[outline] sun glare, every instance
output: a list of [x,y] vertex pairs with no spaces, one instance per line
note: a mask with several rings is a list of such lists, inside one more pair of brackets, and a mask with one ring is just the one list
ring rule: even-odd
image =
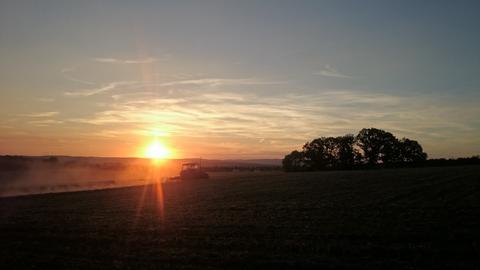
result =
[[149,145],[148,146],[145,151],[145,156],[152,159],[164,159],[169,157],[171,153],[171,151],[164,145],[160,142],[156,140]]

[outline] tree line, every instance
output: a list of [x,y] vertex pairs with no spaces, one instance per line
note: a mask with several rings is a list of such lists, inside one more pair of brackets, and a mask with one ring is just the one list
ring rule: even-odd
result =
[[398,139],[391,133],[380,129],[372,128],[363,128],[356,136],[351,134],[335,137],[321,137],[306,143],[300,152],[296,150],[285,156],[282,162],[283,169],[286,171],[304,171],[338,169],[348,169],[369,167],[396,167],[421,164],[426,161],[427,156],[422,147],[417,141],[406,138]]

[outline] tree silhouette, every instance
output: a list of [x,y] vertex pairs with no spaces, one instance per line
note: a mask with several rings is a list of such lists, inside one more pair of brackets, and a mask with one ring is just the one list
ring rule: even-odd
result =
[[353,167],[356,161],[360,157],[358,152],[354,146],[355,142],[355,138],[352,134],[348,134],[344,136],[336,137],[335,139],[337,150],[337,158],[338,162],[336,167],[345,169]]
[[409,138],[404,138],[399,142],[400,146],[401,161],[407,163],[416,163],[425,161],[427,158],[427,154],[423,152],[423,148],[422,147],[417,141],[408,139]]
[[306,143],[303,147],[303,150],[306,164],[311,169],[316,170],[321,169],[344,168],[344,169],[353,167],[358,152],[354,148],[355,139],[353,135],[344,135],[346,136],[332,137],[322,137]]
[[282,164],[285,171],[290,171],[288,172],[297,171],[302,171],[307,169],[305,163],[304,154],[305,153],[294,150],[290,154],[286,155],[282,161]]
[[314,170],[322,169],[326,168],[331,167],[331,162],[332,158],[330,155],[331,149],[329,149],[329,143],[325,137],[320,138],[316,139],[311,142],[307,142],[303,147],[303,151],[307,165],[310,168]]
[[427,155],[417,141],[406,138],[399,140],[391,133],[386,131],[374,128],[364,128],[356,136],[349,134],[344,136],[332,137],[321,137],[308,142],[303,146],[302,151],[294,151],[284,157],[283,166],[286,171],[322,170],[333,169],[347,169],[363,167],[392,166],[401,166],[411,164],[419,164],[426,161]]
[[363,151],[363,155],[364,159],[367,164],[372,166],[379,163],[385,164],[397,162],[399,156],[398,141],[393,134],[380,129],[372,128],[367,129],[363,128],[356,137],[356,142],[359,148]]

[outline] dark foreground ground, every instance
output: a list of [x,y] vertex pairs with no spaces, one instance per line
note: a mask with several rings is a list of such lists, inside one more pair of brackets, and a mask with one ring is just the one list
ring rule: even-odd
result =
[[70,269],[89,269],[242,268],[305,268],[309,267],[371,269],[480,269],[480,166],[467,167],[433,168],[287,174],[281,173],[257,175],[233,174],[213,177],[211,181],[172,183],[163,185],[163,208],[158,186],[153,186],[94,191],[30,196],[0,199],[0,264],[3,269],[18,269],[22,268],[43,269],[61,268]]

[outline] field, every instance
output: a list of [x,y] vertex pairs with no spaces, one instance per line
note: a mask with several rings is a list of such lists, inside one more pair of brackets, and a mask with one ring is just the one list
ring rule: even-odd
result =
[[280,172],[256,173],[232,173],[214,174],[209,181],[184,182],[102,190],[25,196],[0,199],[0,263],[3,269],[49,269],[54,268],[77,269],[132,269],[199,268],[203,269],[246,268],[256,269],[297,268],[410,269],[479,269],[480,262],[480,166],[374,170],[370,171],[339,171],[289,174]]

